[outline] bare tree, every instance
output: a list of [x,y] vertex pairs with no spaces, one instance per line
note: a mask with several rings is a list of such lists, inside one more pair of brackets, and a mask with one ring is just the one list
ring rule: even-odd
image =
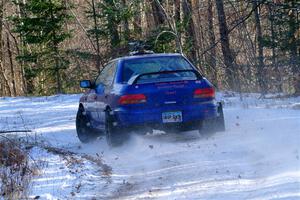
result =
[[238,87],[239,87],[236,81],[239,77],[234,77],[238,75],[238,73],[236,73],[234,57],[230,48],[229,35],[229,33],[226,20],[226,16],[224,10],[224,5],[223,0],[215,0],[218,15],[219,25],[220,38],[224,62],[226,69],[227,82],[228,82],[230,88],[234,89],[235,91],[239,91]]
[[101,70],[100,65],[101,60],[100,51],[100,41],[99,32],[98,28],[99,28],[97,15],[96,10],[95,0],[92,0],[92,4],[93,18],[94,26],[95,36],[96,48],[96,52],[97,56],[96,59],[96,67],[99,71]]
[[289,27],[289,38],[290,62],[293,73],[293,82],[295,93],[295,95],[300,95],[300,71],[299,67],[300,61],[300,55],[298,55],[297,48],[298,48],[296,40],[296,32],[297,32],[299,28],[297,25],[298,23],[297,24],[298,16],[297,18],[298,13],[296,11],[296,1],[298,0],[290,0],[289,3],[291,8],[288,15],[289,17],[288,21]]
[[9,81],[5,73],[3,55],[3,38],[2,34],[3,30],[3,18],[4,4],[4,0],[1,0],[0,5],[0,37],[1,41],[0,42],[0,75],[1,79],[0,80],[2,83],[2,87],[0,88],[2,91],[1,90],[2,95],[7,95],[11,96],[12,94],[12,93],[9,86]]
[[264,75],[265,73],[264,54],[263,46],[262,41],[262,33],[261,22],[259,13],[259,9],[260,7],[258,5],[257,0],[253,0],[252,2],[254,13],[255,18],[256,32],[258,48],[258,62],[257,77],[261,92],[262,95],[265,95],[267,91]]
[[[216,41],[215,37],[214,26],[213,17],[214,19],[213,12],[213,4],[212,0],[208,0],[207,13],[208,32],[209,38],[209,46],[213,46],[214,45]],[[214,48],[212,48],[209,53],[207,63],[208,61],[208,65],[212,68],[212,80],[214,83],[217,83],[217,77],[216,60],[216,49]],[[218,84],[214,84],[216,85]]]
[[15,96],[17,95],[16,86],[16,80],[14,66],[12,54],[9,35],[10,34],[6,33],[7,41],[7,47],[9,60],[10,66],[11,75],[11,79],[13,90],[13,95]]
[[[175,26],[178,26],[181,21],[181,0],[174,0],[174,14],[175,22]],[[181,44],[181,34],[182,33],[178,32],[178,39],[180,42]]]
[[153,0],[151,3],[152,9],[152,13],[154,18],[155,26],[158,27],[165,23],[165,17],[164,12],[161,7],[160,5],[161,5],[159,0]]
[[189,44],[190,48],[188,53],[188,57],[191,59],[194,64],[196,64],[198,59],[197,58],[197,49],[196,45],[197,41],[195,30],[194,23],[192,15],[191,4],[190,0],[183,0],[182,4],[184,17],[184,21],[187,22],[187,31],[186,29],[187,40]]
[[276,49],[274,43],[275,45],[275,35],[274,18],[274,10],[273,5],[269,4],[267,5],[268,9],[268,14],[270,25],[271,36],[271,40],[272,46],[271,45],[272,53],[272,67],[275,69],[276,73],[276,87],[278,92],[282,92],[282,81],[281,74],[278,63],[277,62],[277,56]]

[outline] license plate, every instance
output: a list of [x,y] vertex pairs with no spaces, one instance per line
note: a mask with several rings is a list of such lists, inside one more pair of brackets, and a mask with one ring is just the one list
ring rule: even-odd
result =
[[175,111],[173,112],[166,112],[162,113],[162,117],[163,123],[169,123],[182,122],[182,112],[180,111]]

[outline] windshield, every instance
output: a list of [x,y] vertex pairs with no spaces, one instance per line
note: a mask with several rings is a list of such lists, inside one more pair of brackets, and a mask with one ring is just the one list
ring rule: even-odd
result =
[[[165,71],[184,70],[188,70],[193,69],[190,63],[186,61],[183,57],[179,56],[169,57],[171,56],[165,57],[153,57],[136,59],[128,60],[124,61],[123,65],[122,78],[122,82],[127,83],[133,76],[141,74],[156,72]],[[163,80],[166,81],[196,79],[196,75],[192,72],[177,72],[179,73],[163,74],[159,74],[143,76],[139,81],[139,83],[144,82],[142,83],[149,82],[155,82]]]

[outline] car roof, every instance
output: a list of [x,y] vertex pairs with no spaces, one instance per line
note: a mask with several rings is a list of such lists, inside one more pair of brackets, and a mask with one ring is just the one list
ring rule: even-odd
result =
[[129,56],[121,57],[114,60],[118,60],[123,61],[127,60],[131,60],[143,58],[147,58],[162,57],[169,57],[182,56],[182,54],[176,53],[155,53],[153,54],[147,54],[137,55]]

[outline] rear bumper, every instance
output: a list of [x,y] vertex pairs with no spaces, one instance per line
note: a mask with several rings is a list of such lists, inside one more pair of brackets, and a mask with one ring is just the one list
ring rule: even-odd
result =
[[163,125],[167,126],[173,124],[171,123],[164,124],[162,121],[162,113],[172,111],[182,111],[182,124],[184,124],[198,121],[202,121],[206,119],[210,119],[214,118],[218,116],[217,107],[218,109],[218,104],[214,101],[209,101],[191,105],[178,106],[176,105],[169,105],[164,107],[160,107],[148,109],[117,108],[114,111],[115,118],[118,126],[135,126],[151,124]]

